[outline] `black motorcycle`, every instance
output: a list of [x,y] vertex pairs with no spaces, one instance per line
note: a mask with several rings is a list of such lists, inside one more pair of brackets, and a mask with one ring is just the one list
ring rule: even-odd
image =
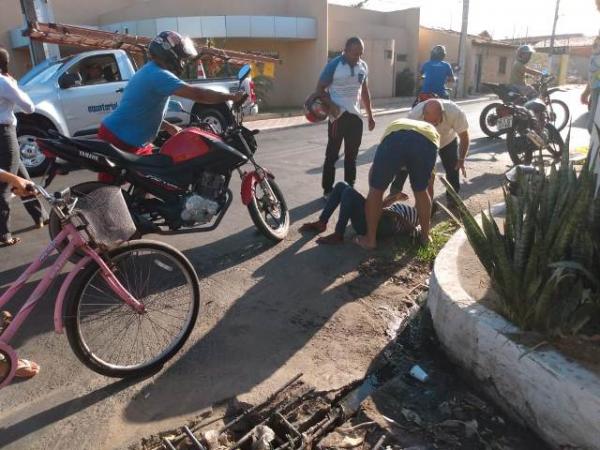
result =
[[[508,106],[514,104],[523,106],[531,99],[524,96],[514,90],[512,86],[507,84],[485,83],[482,84],[499,97],[502,103],[496,102],[490,104],[485,107],[480,115],[480,127],[485,134],[490,137],[498,137],[506,133],[506,128],[498,128],[498,120],[509,115]],[[558,87],[550,87],[550,85],[555,78],[550,75],[542,75],[533,86],[538,93],[538,98],[546,105],[548,117],[548,122],[552,124],[558,131],[562,131],[566,126],[570,118],[570,112],[566,103],[561,100],[551,98],[551,94],[558,92],[562,92],[565,90]]]
[[[38,139],[38,144],[45,154],[54,158],[48,172],[47,185],[59,173],[66,173],[69,169],[56,162],[56,156],[67,162],[92,171],[108,173],[114,178],[113,184],[121,186],[130,211],[140,234],[153,233],[168,234],[212,231],[219,225],[232,202],[233,195],[229,187],[233,172],[237,171],[242,179],[241,195],[243,204],[248,208],[252,221],[265,236],[275,241],[282,241],[288,233],[290,222],[289,212],[283,194],[269,171],[258,164],[254,158],[257,147],[255,136],[259,130],[252,131],[243,126],[243,98],[239,104],[233,105],[235,116],[234,123],[220,135],[209,125],[190,126],[166,140],[156,153],[146,156],[140,156],[124,152],[104,141],[69,138],[56,134],[51,139]],[[104,185],[98,182],[88,182],[71,187],[71,195],[83,196]],[[61,229],[60,219],[55,215],[50,215],[49,232],[53,238]],[[250,74],[250,66],[244,66],[237,75],[240,83]],[[241,168],[248,163],[252,166],[248,172]]]

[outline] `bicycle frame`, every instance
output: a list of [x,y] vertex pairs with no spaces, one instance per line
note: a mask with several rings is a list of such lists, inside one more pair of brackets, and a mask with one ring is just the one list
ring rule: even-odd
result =
[[68,240],[67,246],[62,250],[54,263],[46,269],[46,273],[10,323],[0,336],[0,351],[10,358],[10,371],[6,378],[0,384],[0,389],[12,381],[17,368],[18,360],[16,352],[8,343],[46,292],[69,259],[78,248],[86,254],[72,269],[63,282],[55,301],[54,316],[54,324],[56,333],[61,334],[63,330],[62,314],[64,301],[72,282],[81,269],[92,261],[99,265],[101,275],[112,290],[117,294],[119,298],[137,312],[143,314],[145,310],[144,305],[134,298],[123,286],[99,254],[86,243],[75,226],[70,222],[66,222],[62,230],[50,244],[42,251],[38,257],[0,297],[0,309],[26,284],[33,274],[39,271],[44,263],[53,252],[59,249],[61,244]]

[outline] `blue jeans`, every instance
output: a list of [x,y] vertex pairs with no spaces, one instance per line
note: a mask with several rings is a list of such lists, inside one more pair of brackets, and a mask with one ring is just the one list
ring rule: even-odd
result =
[[338,182],[329,196],[326,204],[319,218],[320,222],[327,223],[339,205],[340,209],[339,216],[335,229],[336,234],[343,235],[349,221],[351,221],[353,227],[357,234],[364,235],[367,229],[366,222],[366,218],[364,209],[365,205],[365,198],[352,187],[348,184],[344,182]]

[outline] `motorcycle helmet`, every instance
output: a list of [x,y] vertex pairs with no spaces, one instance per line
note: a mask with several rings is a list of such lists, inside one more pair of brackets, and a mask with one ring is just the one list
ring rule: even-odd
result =
[[319,122],[325,120],[328,116],[329,112],[327,106],[323,102],[320,97],[316,94],[311,94],[307,99],[304,104],[304,112],[306,119],[310,122],[314,123]]
[[517,58],[517,60],[525,64],[526,64],[530,61],[532,56],[535,52],[535,49],[530,45],[521,45],[517,50],[516,54]]
[[189,37],[183,37],[178,33],[171,31],[163,31],[154,38],[149,45],[148,51],[152,59],[157,61],[165,66],[164,67],[178,76],[182,74],[185,64],[188,60],[197,56],[198,54],[193,42]]
[[435,45],[432,49],[430,54],[430,58],[433,60],[439,61],[443,61],[447,54],[446,49],[443,45]]

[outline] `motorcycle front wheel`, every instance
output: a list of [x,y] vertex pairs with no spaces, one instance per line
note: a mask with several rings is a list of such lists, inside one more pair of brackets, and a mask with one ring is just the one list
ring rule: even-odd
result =
[[[507,148],[511,159],[514,165],[523,164],[531,165],[534,154],[537,150],[535,146],[527,137],[522,135],[513,128],[508,131],[506,140]],[[565,149],[565,143],[560,134],[552,124],[546,124],[545,129],[547,135],[546,144],[543,149],[551,156],[554,162],[560,160],[562,154]]]
[[251,202],[247,205],[252,221],[261,233],[271,240],[279,242],[285,238],[289,230],[290,221],[289,212],[283,195],[279,187],[273,179],[265,179],[262,183],[267,183],[274,195],[274,199],[264,186],[259,183],[256,184]]
[[570,117],[570,112],[569,108],[565,102],[561,100],[555,99],[550,99],[549,110],[550,121],[559,132],[563,130],[567,125],[569,121]]
[[481,113],[480,118],[480,128],[487,136],[492,137],[498,137],[507,132],[503,130],[498,130],[497,125],[497,121],[498,117],[497,108],[503,106],[503,104],[495,102],[486,106]]

